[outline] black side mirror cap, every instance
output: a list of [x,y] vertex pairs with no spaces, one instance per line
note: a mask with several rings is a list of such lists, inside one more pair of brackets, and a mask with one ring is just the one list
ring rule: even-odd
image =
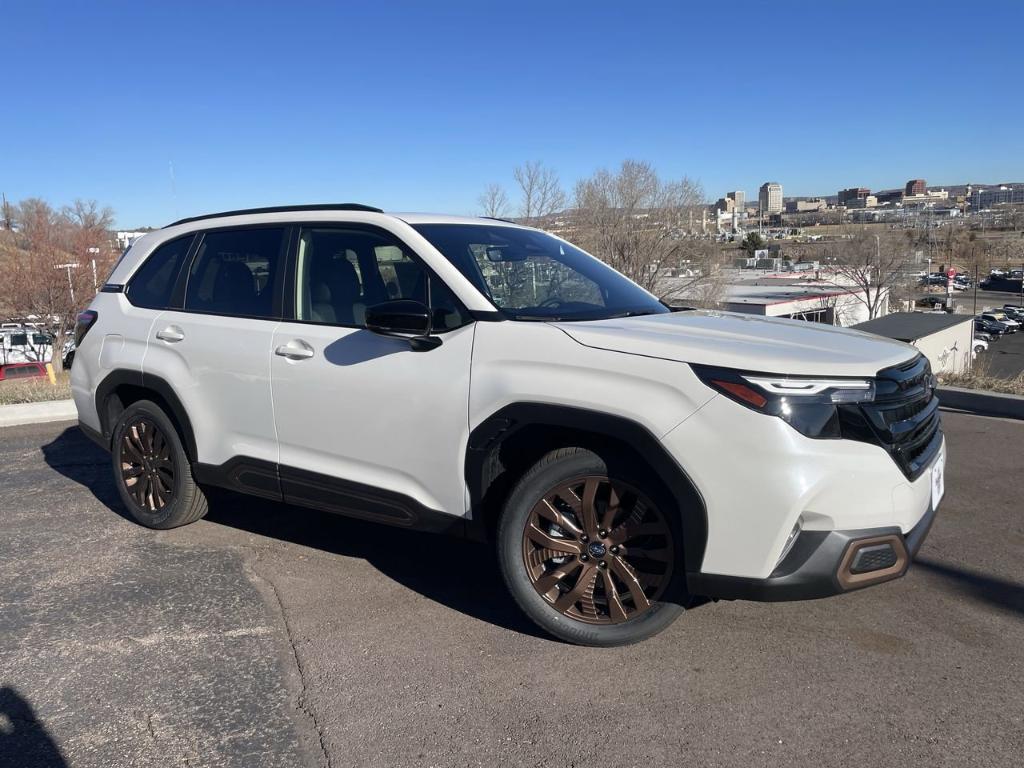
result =
[[378,334],[396,337],[406,338],[414,351],[428,351],[441,345],[441,338],[431,335],[432,325],[430,309],[421,302],[405,299],[395,299],[366,308],[365,322],[367,329]]

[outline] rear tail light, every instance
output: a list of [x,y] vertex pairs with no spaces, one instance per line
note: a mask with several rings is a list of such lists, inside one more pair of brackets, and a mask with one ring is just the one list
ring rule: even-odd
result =
[[74,338],[76,347],[81,345],[82,341],[89,330],[98,318],[98,313],[91,310],[86,310],[78,314],[75,327]]

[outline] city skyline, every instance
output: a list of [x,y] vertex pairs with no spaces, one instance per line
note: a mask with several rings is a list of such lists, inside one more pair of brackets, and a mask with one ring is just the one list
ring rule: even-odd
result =
[[[461,2],[421,4],[253,6],[240,16],[230,8],[184,3],[169,9],[116,2],[92,7],[43,3],[14,5],[5,12],[7,59],[22,65],[0,125],[0,189],[10,201],[39,196],[59,205],[84,197],[114,207],[120,227],[155,226],[195,213],[263,205],[352,200],[394,209],[477,213],[477,197],[486,185],[499,182],[514,197],[513,168],[537,160],[556,170],[570,195],[575,182],[630,158],[650,162],[665,179],[687,176],[700,182],[710,203],[730,190],[746,190],[748,203],[766,179],[781,182],[787,197],[833,196],[842,188],[894,189],[923,176],[931,187],[1024,180],[1024,107],[999,75],[957,63],[972,50],[1012,50],[1024,11],[1019,4],[995,0],[981,16],[957,2],[887,6],[884,24],[861,8],[831,5],[741,3],[731,6],[727,25],[716,7],[653,3],[630,8],[524,1],[513,15]],[[770,43],[771,69],[722,62],[746,59]],[[286,21],[297,34],[279,34]]]

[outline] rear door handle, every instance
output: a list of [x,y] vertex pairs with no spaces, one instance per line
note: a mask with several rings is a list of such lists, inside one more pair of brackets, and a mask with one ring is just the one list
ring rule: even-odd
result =
[[279,346],[275,349],[275,354],[290,359],[295,360],[308,359],[314,357],[314,350],[306,342],[299,340],[292,340],[286,344]]
[[160,339],[167,342],[173,343],[181,341],[185,338],[185,335],[179,327],[171,325],[156,333],[156,338]]

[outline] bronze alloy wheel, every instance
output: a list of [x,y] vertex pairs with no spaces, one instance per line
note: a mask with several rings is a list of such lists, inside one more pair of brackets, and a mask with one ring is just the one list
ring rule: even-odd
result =
[[528,515],[522,541],[523,558],[533,587],[554,608],[567,617],[591,624],[618,624],[638,617],[648,611],[663,594],[671,581],[675,549],[669,524],[660,510],[638,490],[606,476],[588,475],[565,482],[547,492]]
[[173,501],[175,470],[170,443],[155,422],[146,416],[133,421],[125,428],[120,442],[119,453],[122,480],[130,497],[141,509],[149,511],[160,511]]

